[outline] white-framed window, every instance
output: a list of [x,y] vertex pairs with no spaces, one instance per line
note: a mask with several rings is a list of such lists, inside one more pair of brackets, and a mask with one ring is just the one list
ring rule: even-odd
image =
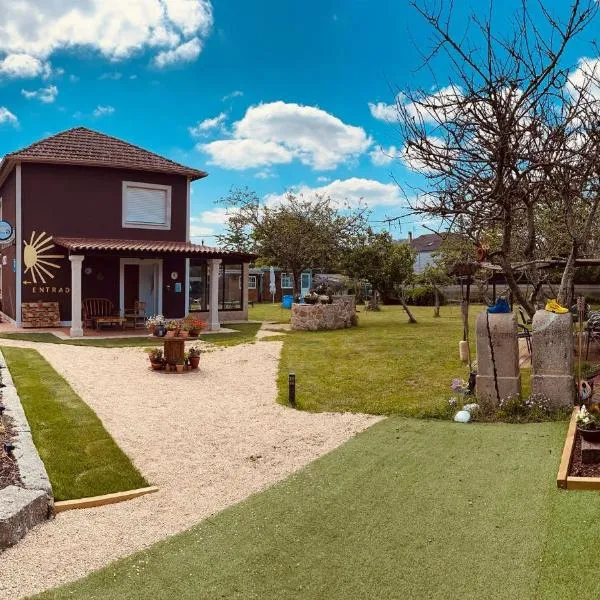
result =
[[122,227],[127,228],[150,229],[158,229],[169,230],[171,226],[171,186],[124,181],[122,191]]
[[281,276],[281,288],[284,289],[293,289],[293,277],[291,273],[282,273]]
[[248,289],[256,289],[257,285],[257,276],[255,275],[249,275],[248,278]]

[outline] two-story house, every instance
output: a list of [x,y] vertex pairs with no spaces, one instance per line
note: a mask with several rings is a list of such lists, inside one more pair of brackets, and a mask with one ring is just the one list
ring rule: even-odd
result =
[[190,212],[190,183],[206,176],[205,172],[185,166],[123,141],[85,128],[75,128],[41,140],[23,149],[6,155],[0,164],[0,218],[14,226],[14,238],[0,244],[3,317],[18,326],[22,324],[22,304],[33,302],[58,302],[61,325],[70,327],[71,336],[83,335],[82,300],[89,298],[108,298],[122,313],[137,301],[144,301],[147,314],[162,313],[168,318],[182,318],[191,311],[208,320],[210,330],[218,329],[220,320],[247,320],[247,296],[248,266],[252,256],[191,243],[189,234]]

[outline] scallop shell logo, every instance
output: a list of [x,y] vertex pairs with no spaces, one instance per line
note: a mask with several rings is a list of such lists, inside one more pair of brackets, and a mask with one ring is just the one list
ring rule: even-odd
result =
[[36,237],[36,232],[33,231],[29,242],[24,241],[24,245],[23,260],[26,267],[24,273],[30,273],[33,283],[46,283],[46,278],[54,279],[53,271],[61,268],[59,264],[48,259],[53,259],[64,258],[64,255],[48,253],[56,246],[52,241],[52,237],[43,232]]

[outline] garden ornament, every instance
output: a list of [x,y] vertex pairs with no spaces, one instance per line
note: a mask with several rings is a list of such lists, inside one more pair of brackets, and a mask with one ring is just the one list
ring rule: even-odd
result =
[[556,299],[551,299],[546,303],[545,310],[548,312],[559,314],[564,314],[569,312],[569,309],[563,307],[558,303]]
[[456,414],[453,421],[463,423],[468,423],[471,419],[471,413],[467,410],[461,410],[456,413]]
[[507,300],[503,297],[499,297],[494,305],[490,307],[488,307],[487,312],[493,314],[506,313],[510,313],[511,311],[510,307]]

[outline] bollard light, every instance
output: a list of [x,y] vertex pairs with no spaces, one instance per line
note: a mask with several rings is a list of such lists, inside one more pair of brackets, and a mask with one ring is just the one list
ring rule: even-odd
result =
[[8,442],[4,442],[4,449],[6,453],[10,455],[15,449],[15,447],[12,443]]
[[288,398],[290,406],[295,407],[296,405],[296,400],[295,396],[296,388],[296,378],[295,373],[290,372],[288,376]]

